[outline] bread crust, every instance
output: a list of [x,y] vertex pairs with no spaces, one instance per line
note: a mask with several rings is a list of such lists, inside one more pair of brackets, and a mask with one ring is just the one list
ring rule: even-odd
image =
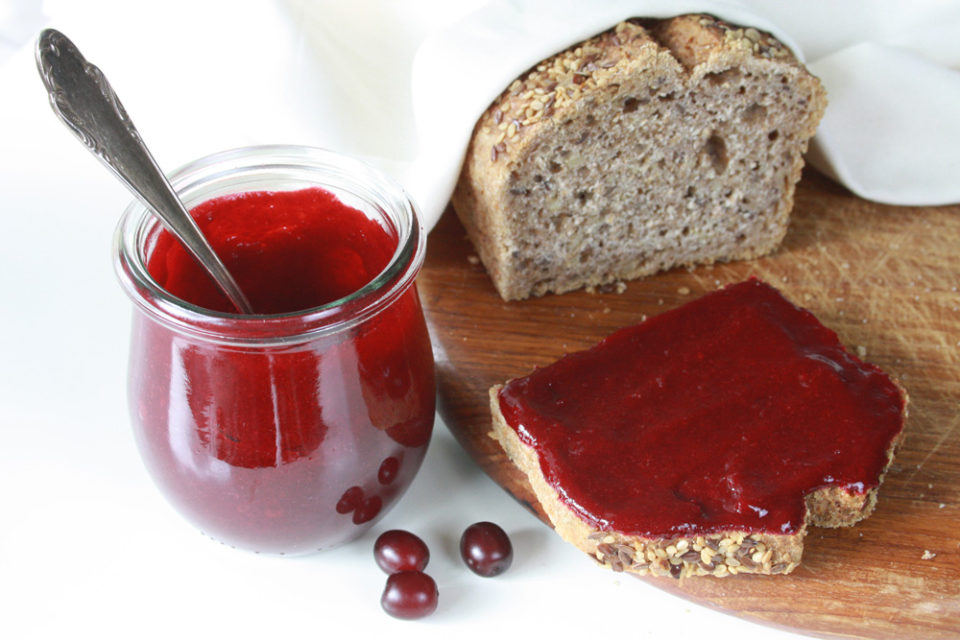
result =
[[[567,507],[542,473],[538,455],[534,449],[522,442],[517,433],[506,421],[500,410],[498,395],[503,386],[498,384],[489,389],[492,424],[490,436],[498,442],[514,465],[525,474],[533,491],[555,530],[562,538],[590,556],[600,565],[617,572],[624,571],[640,575],[669,576],[676,578],[699,576],[725,577],[742,573],[771,575],[791,573],[801,562],[804,538],[809,525],[834,528],[851,526],[870,515],[875,508],[879,485],[860,494],[850,493],[839,487],[824,487],[806,495],[806,519],[796,533],[787,535],[731,530],[689,537],[651,538],[595,529]],[[887,452],[887,469],[890,465],[903,437],[902,430]],[[904,418],[906,414],[906,392],[900,387],[905,399]]]
[[[628,21],[545,61],[516,81],[490,106],[477,123],[453,197],[453,205],[501,297],[507,300],[608,284],[679,266],[758,257],[774,250],[785,234],[804,152],[826,105],[822,85],[773,37],[751,29],[736,28],[708,16],[692,15],[661,21]],[[726,105],[739,86],[750,88],[737,105]],[[763,172],[749,165],[764,162]]]

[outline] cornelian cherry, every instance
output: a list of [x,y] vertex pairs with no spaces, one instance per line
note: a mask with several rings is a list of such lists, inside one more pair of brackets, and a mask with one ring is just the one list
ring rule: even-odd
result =
[[428,547],[421,538],[407,531],[398,529],[386,531],[377,538],[374,547],[374,558],[379,567],[389,574],[405,571],[422,571],[428,563],[430,555]]
[[483,577],[493,577],[501,574],[508,569],[512,562],[513,554],[512,545],[508,536],[501,527],[491,522],[479,522],[469,526],[464,532],[460,541],[460,554],[467,566],[475,573]]
[[438,591],[435,581],[428,575],[420,571],[400,571],[389,576],[381,600],[381,606],[389,614],[394,617],[404,619],[416,619],[424,617],[432,613],[436,610],[438,602]]

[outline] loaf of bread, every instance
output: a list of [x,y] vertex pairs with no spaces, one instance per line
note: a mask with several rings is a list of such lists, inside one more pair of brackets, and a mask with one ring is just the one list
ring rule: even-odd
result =
[[786,231],[795,188],[803,166],[802,155],[825,109],[826,97],[820,82],[776,38],[752,28],[734,27],[707,15],[687,15],[666,20],[631,20],[540,63],[510,86],[477,121],[452,200],[456,211],[500,295],[507,300],[613,284],[675,267],[758,257],[776,249]]
[[800,564],[807,527],[847,527],[869,516],[876,506],[878,489],[902,439],[907,403],[906,391],[875,366],[861,361],[841,347],[836,335],[804,310],[794,307],[770,286],[753,279],[713,293],[633,327],[622,329],[588,350],[572,354],[491,390],[492,436],[525,477],[558,535],[610,569],[648,575],[681,577],[790,573]]

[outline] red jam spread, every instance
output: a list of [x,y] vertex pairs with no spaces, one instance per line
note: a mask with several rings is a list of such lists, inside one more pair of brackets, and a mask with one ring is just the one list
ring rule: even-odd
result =
[[[352,537],[358,526],[368,523],[400,497],[421,464],[432,431],[435,396],[431,347],[415,286],[411,286],[388,307],[348,331],[284,346],[247,345],[195,338],[139,315],[135,317],[130,389],[138,442],[147,466],[170,501],[207,533],[230,544],[266,552],[298,553],[329,547]],[[191,213],[259,314],[293,312],[332,302],[363,287],[388,265],[398,244],[396,233],[319,188],[285,192],[252,192],[216,198],[197,206]],[[182,247],[162,230],[147,245],[147,269],[160,285],[175,296],[207,309],[234,311]]]
[[[389,263],[397,243],[379,224],[356,209],[344,205],[331,192],[317,188],[284,192],[248,192],[216,198],[198,205],[191,212],[199,227],[246,295],[257,313],[270,314],[300,311],[328,303],[353,293],[374,278]],[[211,310],[236,312],[235,308],[213,283],[202,268],[169,233],[161,233],[148,261],[148,271],[161,287],[181,299]]]
[[836,485],[855,495],[877,486],[888,463],[888,452],[903,426],[904,394],[880,369],[857,359],[841,346],[835,333],[822,325],[810,312],[797,308],[767,283],[753,279],[715,292],[638,325],[614,333],[589,350],[571,354],[505,386],[498,395],[501,412],[523,441],[538,453],[543,474],[569,508],[597,529],[653,538],[698,535],[730,530],[784,534],[796,533],[805,523],[805,495],[819,488]]

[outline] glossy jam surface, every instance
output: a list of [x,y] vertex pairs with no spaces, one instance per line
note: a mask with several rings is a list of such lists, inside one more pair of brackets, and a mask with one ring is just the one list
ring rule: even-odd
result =
[[[316,187],[295,191],[255,191],[220,197],[200,204],[190,211],[201,230],[249,299],[257,313],[272,314],[299,311],[326,304],[355,292],[369,282],[387,266],[396,248],[396,240],[377,223],[358,210],[344,205],[330,192]],[[162,288],[184,300],[211,310],[235,312],[234,308],[182,246],[164,231],[158,237],[148,263],[148,271]]]
[[884,372],[846,352],[835,335],[808,312],[795,307],[770,286],[754,279],[712,293],[633,327],[620,330],[586,351],[571,354],[505,386],[498,396],[501,412],[523,441],[538,452],[543,473],[569,507],[596,528],[652,537],[686,536],[732,529],[776,533],[794,533],[804,524],[804,495],[818,488],[835,485],[857,494],[876,486],[887,463],[887,453],[903,425],[904,397]]
[[[147,466],[168,499],[206,534],[231,545],[264,552],[303,553],[336,545],[362,533],[403,494],[421,463],[432,431],[435,395],[431,348],[416,289],[412,286],[378,314],[347,331],[282,346],[216,342],[175,330],[142,312],[134,315],[130,391],[136,439]],[[289,312],[333,301],[365,285],[389,262],[398,242],[395,235],[319,188],[290,192],[257,192],[207,201],[192,212],[259,312]],[[147,265],[152,275],[173,294],[205,308],[229,310],[229,305],[197,269],[191,258],[162,231],[148,245]]]

